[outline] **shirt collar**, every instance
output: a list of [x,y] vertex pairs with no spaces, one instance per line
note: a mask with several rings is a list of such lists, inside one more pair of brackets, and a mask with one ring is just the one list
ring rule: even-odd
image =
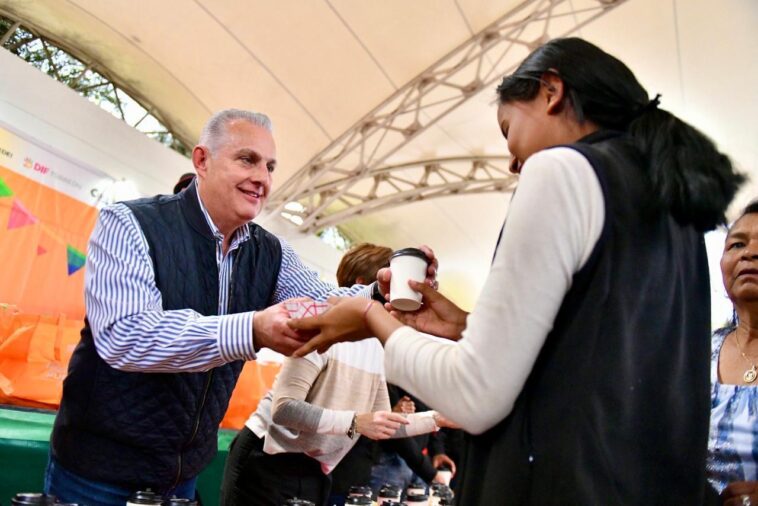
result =
[[[197,192],[196,191],[199,206],[214,237],[218,240],[223,240],[223,235],[216,226],[204,205],[200,196],[199,188]],[[235,246],[240,243],[250,239],[250,230],[249,223],[245,223],[245,224],[237,228],[233,233],[230,243],[231,246]]]

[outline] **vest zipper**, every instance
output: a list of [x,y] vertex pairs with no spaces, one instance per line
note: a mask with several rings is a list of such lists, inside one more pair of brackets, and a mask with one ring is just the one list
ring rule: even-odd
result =
[[228,297],[226,311],[225,313],[228,314],[232,311],[234,299],[234,276],[238,255],[238,251],[235,251],[229,275],[229,282],[227,292]]
[[193,431],[190,437],[180,450],[177,461],[178,467],[176,477],[174,483],[171,488],[175,488],[179,483],[181,477],[182,459],[182,451],[186,448],[193,442],[199,428],[200,419],[212,379],[213,373],[213,369],[211,369],[207,375],[206,383],[201,400],[201,402],[198,408],[195,420]]

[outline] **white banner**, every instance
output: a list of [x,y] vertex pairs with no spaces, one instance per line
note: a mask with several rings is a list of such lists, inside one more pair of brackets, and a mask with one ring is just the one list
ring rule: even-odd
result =
[[23,134],[11,130],[8,126],[0,124],[0,165],[8,169],[78,200],[88,205],[100,207],[113,201],[113,190],[118,182],[105,173],[78,161],[45,145],[41,141],[35,140]]

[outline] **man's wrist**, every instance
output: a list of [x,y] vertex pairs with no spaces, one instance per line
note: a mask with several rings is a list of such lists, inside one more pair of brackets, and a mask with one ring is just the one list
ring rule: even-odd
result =
[[253,312],[248,312],[213,317],[218,319],[218,342],[220,355],[225,362],[230,362],[238,360],[252,360],[256,358],[256,352],[258,349],[255,342],[254,324],[255,320]]

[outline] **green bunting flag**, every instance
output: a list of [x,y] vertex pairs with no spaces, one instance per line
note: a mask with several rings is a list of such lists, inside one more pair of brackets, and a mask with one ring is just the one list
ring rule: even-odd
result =
[[9,186],[0,178],[0,197],[6,197],[11,196],[14,194],[13,193]]
[[70,245],[67,245],[67,252],[68,274],[69,276],[73,274],[82,268],[85,264],[86,255]]

